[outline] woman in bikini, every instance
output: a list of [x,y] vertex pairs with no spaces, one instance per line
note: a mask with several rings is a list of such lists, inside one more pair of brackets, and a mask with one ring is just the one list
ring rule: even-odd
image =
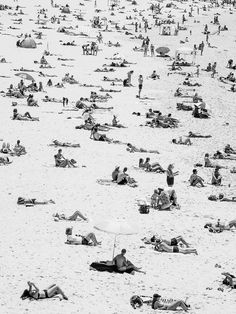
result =
[[[188,248],[183,248],[178,246],[178,243],[179,242],[175,241],[171,243],[173,244],[171,245],[166,244],[166,242],[160,239],[159,238],[156,242],[155,248],[154,249],[159,252],[175,253],[190,254],[194,253],[194,254],[198,255],[197,251],[196,249]],[[176,242],[177,242],[177,246],[176,243]]]
[[22,300],[29,298],[37,300],[41,299],[52,298],[58,295],[62,295],[61,296],[64,300],[68,300],[67,296],[64,293],[60,288],[60,287],[55,284],[54,284],[50,286],[44,290],[40,291],[36,285],[32,282],[28,281],[27,284],[28,282],[29,289],[25,289],[21,297]]

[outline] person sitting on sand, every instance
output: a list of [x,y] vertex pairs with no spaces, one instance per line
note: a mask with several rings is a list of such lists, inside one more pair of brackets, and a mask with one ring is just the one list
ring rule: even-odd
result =
[[232,198],[225,197],[223,193],[220,193],[218,197],[215,195],[210,195],[208,198],[208,200],[214,201],[227,202],[236,202],[236,197],[230,197]]
[[146,150],[142,148],[137,148],[133,145],[129,143],[127,143],[127,148],[125,149],[131,153],[135,152],[148,153],[155,153],[159,154],[160,153],[156,150]]
[[14,153],[18,156],[24,155],[26,154],[26,150],[24,146],[20,144],[20,140],[17,140],[17,142],[13,149]]
[[184,248],[180,247],[177,245],[169,245],[165,243],[165,241],[158,239],[157,241],[156,239],[155,248],[154,246],[155,251],[161,252],[174,253],[191,254],[193,253],[197,255],[198,254],[196,249],[190,248]]
[[182,137],[180,135],[179,140],[175,139],[172,139],[172,143],[174,144],[187,145],[192,145],[192,143],[190,139],[188,137],[187,139],[183,141]]
[[65,158],[62,154],[62,150],[60,149],[59,149],[57,154],[55,155],[54,156],[55,162],[55,166],[58,167],[64,168],[69,167],[69,168],[71,167],[75,167],[73,168],[77,167],[75,165],[76,161],[73,159],[70,160],[66,159]]
[[8,157],[0,157],[0,166],[3,165],[7,165],[12,163],[12,161],[10,161]]
[[219,233],[224,231],[228,231],[232,229],[233,227],[236,228],[236,219],[235,219],[231,221],[230,220],[228,224],[221,223],[219,218],[217,222],[218,223],[212,224],[214,223],[206,223],[204,227],[205,228],[206,228],[210,231],[208,232]]
[[156,310],[157,309],[159,310],[176,311],[179,307],[185,311],[187,311],[188,310],[190,306],[186,304],[187,303],[182,300],[178,300],[174,301],[170,304],[167,304],[161,300],[161,296],[159,294],[155,294],[153,295],[152,306],[151,304],[152,309]]
[[85,221],[89,221],[88,220],[80,211],[76,210],[71,216],[67,216],[64,214],[63,213],[61,214],[55,213],[57,214],[53,214],[54,220],[55,221],[63,220],[70,221],[75,221],[79,218]]
[[130,178],[131,177],[127,174],[127,170],[128,170],[126,166],[123,170],[123,172],[119,172],[117,178],[116,182],[117,182],[118,185],[123,185],[130,184],[135,182],[134,179]]
[[67,296],[64,293],[60,288],[60,287],[55,284],[52,285],[45,289],[41,291],[39,290],[33,282],[28,281],[27,284],[28,282],[29,289],[25,289],[21,297],[22,300],[24,300],[28,298],[31,299],[37,300],[41,299],[52,298],[56,296],[61,295],[61,296],[64,300],[68,300]]
[[198,133],[194,133],[191,131],[189,131],[188,137],[193,138],[210,138],[213,136],[209,135],[202,135]]
[[29,199],[22,197],[18,197],[17,201],[17,205],[23,205],[27,206],[27,205],[31,206],[38,205],[43,205],[54,204],[56,203],[52,200],[38,201],[34,198]]
[[211,183],[213,185],[220,186],[222,181],[222,177],[219,172],[219,168],[220,170],[219,166],[216,166],[212,174],[212,178]]
[[158,192],[158,196],[155,209],[162,210],[170,210],[171,208],[172,203],[170,199],[170,194],[162,188],[158,188],[157,190]]
[[12,151],[10,147],[10,145],[8,142],[7,144],[4,142],[3,141],[2,147],[0,151],[0,152],[4,154],[8,154],[12,153]]
[[156,73],[155,69],[150,76],[150,78],[155,80],[156,79],[160,79],[160,76]]
[[94,126],[91,130],[90,139],[92,139],[96,141],[104,141],[111,142],[111,140],[104,134],[100,134],[98,131],[98,127],[99,126],[95,125]]
[[117,268],[118,271],[122,273],[124,272],[128,272],[132,274],[133,274],[136,272],[140,272],[145,274],[145,272],[140,270],[142,269],[140,268],[138,268],[131,263],[131,262],[127,260],[125,256],[126,252],[126,249],[122,249],[120,254],[119,254],[113,258],[113,263]]
[[[150,164],[150,159],[151,158],[147,157],[143,165],[143,167],[146,171],[155,172],[161,172],[161,173],[165,172],[165,171],[158,162],[157,162]],[[140,160],[139,163],[140,165]]]
[[227,144],[224,149],[224,152],[228,154],[236,154],[236,150],[231,147],[230,144]]
[[190,177],[189,181],[191,186],[199,186],[199,183],[201,187],[204,187],[204,183],[203,185],[204,180],[205,179],[203,179],[199,176],[197,174],[197,169],[193,169],[193,172],[191,176]]
[[72,227],[68,227],[70,228],[66,228],[66,233],[65,231],[67,238],[66,244],[81,245],[83,245],[96,246],[101,244],[101,242],[98,242],[94,233],[89,233],[85,236],[76,234],[75,237],[72,237]]
[[112,173],[112,181],[115,182],[117,181],[118,177],[119,173],[120,175],[120,169],[119,171],[120,167],[118,166],[117,165]]
[[63,147],[74,147],[72,148],[80,147],[80,144],[72,144],[68,142],[61,142],[57,140],[53,140],[52,142],[54,143],[52,144],[51,145]]

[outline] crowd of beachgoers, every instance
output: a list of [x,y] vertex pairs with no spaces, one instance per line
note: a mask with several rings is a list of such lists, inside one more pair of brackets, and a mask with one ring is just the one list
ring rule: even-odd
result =
[[[131,313],[135,310],[150,313],[154,310],[180,310],[192,313],[233,313],[236,304],[233,297],[236,286],[235,257],[236,200],[235,179],[236,174],[235,109],[236,76],[235,43],[236,1],[229,0],[193,1],[87,0],[75,1],[46,0],[30,3],[26,0],[13,0],[8,4],[0,4],[0,35],[2,42],[0,61],[1,101],[0,146],[2,221],[7,227],[2,239],[3,280],[13,293],[4,287],[1,291],[3,313],[27,312],[32,313]],[[45,299],[67,301],[52,303]]]

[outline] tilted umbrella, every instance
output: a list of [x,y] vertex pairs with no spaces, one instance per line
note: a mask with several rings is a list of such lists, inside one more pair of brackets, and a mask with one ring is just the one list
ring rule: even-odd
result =
[[119,235],[132,235],[136,233],[137,233],[137,228],[136,228],[125,221],[121,221],[114,220],[110,221],[104,221],[100,223],[97,223],[94,227],[95,229],[108,233],[113,234],[115,235],[113,248],[112,261],[114,257],[115,248],[116,244],[116,237]]
[[160,47],[156,49],[156,52],[159,54],[163,54],[163,55],[168,53],[170,50],[168,47]]
[[27,80],[34,81],[34,79],[30,74],[23,72],[19,72],[21,73],[16,73],[15,76],[18,76],[23,79]]

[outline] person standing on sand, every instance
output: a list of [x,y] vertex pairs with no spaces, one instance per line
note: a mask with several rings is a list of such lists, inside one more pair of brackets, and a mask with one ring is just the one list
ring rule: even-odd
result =
[[204,45],[205,47],[203,40],[202,43],[200,45],[201,57],[203,55]]
[[154,57],[154,50],[155,48],[153,44],[150,45],[151,57]]
[[141,75],[139,75],[138,82],[139,91],[138,92],[138,98],[140,98],[141,93],[143,86],[143,76]]
[[179,174],[178,170],[177,172],[173,172],[174,165],[173,164],[169,164],[169,165],[166,171],[167,177],[167,183],[168,187],[172,187],[174,184],[174,177]]

